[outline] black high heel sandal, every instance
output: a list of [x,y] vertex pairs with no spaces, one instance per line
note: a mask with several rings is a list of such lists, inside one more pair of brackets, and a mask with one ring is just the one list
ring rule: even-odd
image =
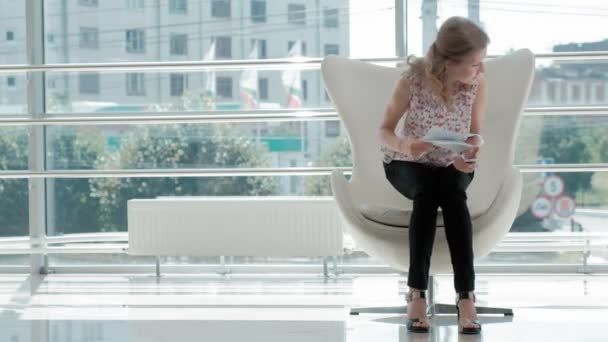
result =
[[[457,294],[456,301],[457,318],[458,322],[458,327],[459,333],[472,335],[481,333],[481,322],[477,319],[472,320],[466,319],[463,325],[460,319],[459,309],[458,305],[461,300],[466,299],[471,299],[475,304],[476,300],[476,297],[473,291],[469,292],[461,292]],[[464,327],[464,324],[468,323],[478,325],[478,327]]]
[[[420,318],[408,318],[406,324],[408,332],[421,333],[428,333],[429,331],[428,321],[422,321]],[[406,295],[406,301],[409,305],[413,300],[424,299],[426,298],[425,291],[417,290],[410,290]],[[423,323],[426,322],[426,326],[418,326],[414,323]]]

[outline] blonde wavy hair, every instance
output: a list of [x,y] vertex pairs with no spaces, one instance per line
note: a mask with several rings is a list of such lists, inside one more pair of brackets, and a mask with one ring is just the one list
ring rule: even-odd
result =
[[418,79],[426,81],[430,86],[433,92],[438,96],[448,105],[451,103],[447,85],[447,66],[448,60],[457,63],[462,62],[465,57],[486,47],[489,43],[489,37],[481,28],[471,21],[462,17],[451,17],[442,24],[439,30],[435,41],[429,48],[425,57],[416,57],[412,55],[408,56],[406,61],[410,68],[405,72]]

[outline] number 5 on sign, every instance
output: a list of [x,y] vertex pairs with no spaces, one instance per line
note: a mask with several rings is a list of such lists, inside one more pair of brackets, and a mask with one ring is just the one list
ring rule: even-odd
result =
[[563,179],[559,176],[555,175],[551,175],[545,179],[543,186],[544,191],[547,196],[552,197],[557,197],[563,194],[565,189],[565,185]]

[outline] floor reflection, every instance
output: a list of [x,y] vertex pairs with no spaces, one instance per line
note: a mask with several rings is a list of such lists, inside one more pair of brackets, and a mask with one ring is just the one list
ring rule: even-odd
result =
[[[349,316],[349,307],[396,305],[403,304],[403,288],[398,277],[384,276],[342,277],[328,281],[308,276],[229,277],[205,276],[168,276],[157,282],[153,277],[116,275],[66,275],[38,276],[0,275],[0,342],[115,342],[125,341],[162,342],[216,341],[220,342],[253,341],[318,341],[337,342],[388,341],[392,342],[513,341],[606,341],[605,323],[608,316],[608,277],[598,276],[563,277],[555,276],[486,277],[480,281],[480,300],[483,305],[511,307],[515,310],[515,317],[482,316],[483,332],[480,336],[458,335],[455,315],[436,316],[431,318],[432,330],[430,334],[414,334],[406,331],[404,315],[372,314]],[[449,301],[451,280],[448,276],[439,282],[439,301]]]

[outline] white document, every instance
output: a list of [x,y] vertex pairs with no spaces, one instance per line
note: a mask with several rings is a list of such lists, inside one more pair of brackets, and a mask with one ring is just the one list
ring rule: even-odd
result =
[[[421,140],[432,144],[452,151],[456,153],[460,153],[469,148],[483,145],[483,139],[480,135],[476,134],[463,134],[451,131],[441,127],[433,126]],[[465,140],[472,136],[479,136],[481,141],[479,145],[475,145],[466,143]]]

